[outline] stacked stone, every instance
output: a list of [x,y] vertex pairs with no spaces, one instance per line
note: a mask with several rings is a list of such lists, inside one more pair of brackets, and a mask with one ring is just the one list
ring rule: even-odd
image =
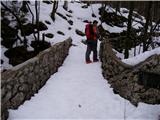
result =
[[24,103],[25,100],[29,100],[35,93],[37,93],[40,88],[43,87],[47,80],[49,79],[50,75],[54,74],[62,64],[64,60],[68,54],[72,41],[71,38],[70,38],[65,41],[54,45],[48,49],[40,53],[40,54],[33,58],[17,66],[16,66],[9,70],[1,74],[2,76],[1,84],[2,102],[2,120],[4,120],[8,118],[8,109],[17,109],[20,105]]
[[[112,48],[109,42],[109,40],[103,40],[103,42],[101,42],[100,51],[100,58],[102,62],[102,72],[105,79],[107,79],[113,89],[114,92],[127,99],[134,105],[137,106],[139,102],[143,102],[151,104],[160,104],[160,89],[154,88],[147,88],[143,85],[138,84],[139,80],[139,73],[142,71],[146,71],[151,73],[158,74],[160,75],[160,55],[154,55],[150,57],[144,61],[134,66],[131,66],[124,63],[119,59],[117,58],[115,54],[112,50]],[[154,83],[154,78],[153,81]]]
[[100,56],[102,63],[103,74],[107,79],[109,79],[115,76],[115,75],[119,75],[122,72],[127,69],[131,69],[133,67],[122,62],[121,61],[121,60],[117,58],[115,54],[112,50],[111,43],[110,45],[109,40],[103,40],[102,44],[101,42],[100,51]]

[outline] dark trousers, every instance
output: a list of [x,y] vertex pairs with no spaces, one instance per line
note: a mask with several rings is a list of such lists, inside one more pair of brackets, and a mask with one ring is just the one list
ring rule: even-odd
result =
[[93,60],[97,60],[97,40],[87,40],[87,48],[85,57],[86,61],[89,61],[90,60],[90,56],[92,50],[93,52]]

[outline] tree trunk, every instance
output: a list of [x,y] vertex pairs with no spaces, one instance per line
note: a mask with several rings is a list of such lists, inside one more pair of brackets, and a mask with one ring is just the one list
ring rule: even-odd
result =
[[39,21],[40,7],[40,1],[38,1],[36,0],[35,3],[36,17],[36,21],[37,35],[37,39],[39,42],[40,38],[39,27]]
[[67,12],[68,8],[68,1],[64,1],[63,9],[64,8]]
[[[27,2],[26,7],[27,5],[28,9],[32,16],[32,26],[34,23],[34,15],[31,9],[30,8],[29,4]],[[35,39],[36,41],[37,39],[35,34],[35,30],[33,34],[33,35]]]
[[147,51],[148,47],[147,49],[147,42],[146,44],[148,37],[148,28],[151,17],[151,11],[152,5],[152,1],[148,1],[150,2],[147,2],[146,11],[146,16],[145,14],[146,22],[144,28],[144,34],[142,40],[143,38],[143,52]]
[[124,58],[128,58],[129,56],[129,48],[130,40],[130,36],[132,24],[132,18],[134,7],[134,2],[130,2],[130,9],[128,17],[128,21],[127,32],[127,37],[125,41],[125,47]]
[[116,4],[116,15],[118,11],[119,13],[120,11],[120,1],[117,1]]
[[27,40],[24,32],[22,26],[20,19],[17,15],[4,4],[3,3],[1,0],[1,5],[15,17],[19,25],[20,30],[24,38],[23,42],[25,47],[27,48]]
[[25,13],[29,12],[28,11],[27,6],[27,1],[22,1],[22,5],[21,10]]
[[51,17],[54,22],[55,20],[55,14],[58,7],[58,1],[54,1],[53,6],[52,12],[51,13]]
[[102,2],[102,6],[101,9],[102,7],[101,18],[101,25],[104,19],[104,15],[107,4],[103,3]]

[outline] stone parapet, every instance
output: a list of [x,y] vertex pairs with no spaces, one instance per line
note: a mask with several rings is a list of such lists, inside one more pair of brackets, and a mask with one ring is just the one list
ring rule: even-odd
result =
[[1,73],[1,107],[1,116],[2,120],[4,120],[8,118],[8,109],[16,109],[27,100],[31,99],[32,96],[39,91],[39,89],[43,87],[52,74],[54,74],[63,63],[64,59],[65,59],[69,52],[69,49],[72,43],[72,42],[71,38],[68,38],[68,39],[62,42],[58,43],[47,49],[41,52],[35,57],[23,63],[16,66],[11,69]]
[[[115,54],[115,53],[112,49],[110,42],[109,44],[110,39],[106,40],[108,39],[101,41],[100,50],[100,58],[102,62],[102,73],[104,77],[109,83],[113,89],[113,91],[126,99],[127,99],[133,104],[137,106],[139,102],[144,102],[150,104],[160,104],[160,86],[155,86],[159,84],[160,84],[160,55],[155,54],[151,56],[142,62],[134,66],[131,66],[122,62]],[[145,84],[139,84],[140,81]],[[144,75],[147,71],[149,74]],[[144,73],[141,75],[139,74]]]

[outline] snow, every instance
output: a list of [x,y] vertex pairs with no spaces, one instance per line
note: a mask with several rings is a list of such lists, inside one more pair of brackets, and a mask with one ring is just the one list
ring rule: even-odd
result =
[[115,53],[118,58],[123,59],[124,59],[124,54],[119,52],[116,50],[112,48],[112,49]]
[[152,37],[153,42],[155,42],[160,43],[160,36],[156,37]]
[[1,64],[0,69],[1,67],[1,71],[7,68],[9,68],[7,69],[14,67],[12,65],[8,64],[9,60],[7,57],[6,58],[4,54],[7,49],[3,46],[1,44],[1,50],[0,55],[2,59],[3,57],[3,62],[5,63]]
[[[27,101],[16,110],[9,110],[9,120],[22,120],[26,119],[30,120],[51,119],[99,119],[111,119],[118,120],[122,119],[131,120],[157,120],[160,114],[160,105],[150,105],[142,103],[139,103],[138,107],[133,106],[128,100],[126,100],[118,95],[113,93],[113,89],[112,89],[107,81],[103,78],[101,68],[101,62],[94,63],[90,64],[85,64],[84,60],[85,56],[86,46],[80,42],[84,37],[79,36],[75,33],[75,29],[78,29],[84,32],[85,23],[81,22],[84,20],[93,20],[95,19],[99,21],[98,8],[101,6],[96,4],[92,6],[93,10],[97,17],[95,18],[91,17],[92,10],[89,6],[86,10],[80,7],[85,4],[75,2],[73,3],[69,3],[69,10],[73,10],[73,14],[69,13],[62,8],[63,2],[58,2],[60,3],[57,11],[64,15],[69,14],[73,16],[72,18],[67,17],[68,21],[70,18],[73,22],[73,26],[70,26],[67,21],[57,15],[56,16],[56,20],[54,23],[50,18],[47,13],[47,11],[51,12],[52,5],[48,5],[43,3],[41,5],[41,13],[42,13],[40,17],[42,21],[47,20],[51,22],[51,25],[47,25],[49,29],[44,33],[52,33],[55,35],[53,39],[45,38],[53,44],[62,41],[71,36],[73,40],[73,44],[78,46],[72,46],[69,51],[69,54],[63,64],[59,69],[57,73],[53,74],[46,83],[44,87],[28,101]],[[124,30],[124,28],[112,27],[107,25],[103,23],[103,27],[111,32],[119,32]],[[65,33],[65,36],[59,35],[56,32],[59,30]],[[160,49],[155,49],[156,50],[151,52],[156,53]],[[72,28],[71,30],[68,30],[68,26]],[[100,41],[97,47],[99,48]],[[119,56],[123,56],[120,53]],[[140,59],[139,57],[135,59]]]
[[128,18],[129,12],[129,10],[125,8],[120,8],[120,10],[122,14],[123,17]]
[[102,23],[102,25],[104,29],[109,31],[111,33],[120,33],[124,31],[125,30],[127,30],[127,27],[123,27],[123,28],[115,26],[111,27],[112,26],[105,24],[107,23]]
[[133,28],[138,29],[143,27],[140,23],[133,21],[132,24]]
[[[100,65],[99,63],[95,63],[88,65],[84,63],[84,54],[86,49],[83,44],[80,44],[76,47],[72,47],[70,50],[69,55],[62,66],[56,74],[52,75],[46,84],[31,100],[26,102],[22,107],[20,107],[18,111],[10,111],[10,116],[13,120],[14,118],[19,119],[31,119],[29,118],[36,119],[40,118],[43,119],[51,119],[74,118],[72,119],[81,118],[105,118],[108,116],[108,118],[112,117],[123,118],[123,113],[121,110],[122,106],[118,108],[115,113],[109,112],[108,109],[111,109],[113,106],[107,103],[113,99],[117,99],[118,95],[112,97],[114,98],[108,97],[112,93],[108,92],[107,88],[109,88],[109,92],[113,90],[107,86],[107,82],[103,78],[101,72]],[[123,105],[123,100],[119,101],[114,101],[114,105]],[[42,111],[37,112],[31,116],[29,114],[34,113],[32,112],[40,110]],[[107,114],[107,113],[111,115],[109,117]]]
[[159,47],[157,48],[156,48],[150,51],[147,51],[136,56],[132,58],[125,59],[121,60],[126,63],[131,65],[135,65],[143,61],[152,55],[157,54],[159,55],[160,53],[160,47]]
[[[95,20],[99,21],[99,25],[100,24],[99,17],[100,17],[98,8],[102,7],[101,6],[101,4],[93,4],[92,6],[88,6],[88,8],[83,9],[82,6],[86,4],[82,3],[81,3],[74,1],[72,1],[73,3],[70,2],[68,5],[69,10],[68,11],[64,10],[62,6],[63,6],[64,1],[60,1],[59,4],[57,11],[67,17],[68,20],[72,20],[73,21],[73,25],[71,25],[65,20],[58,15],[56,13],[55,18],[56,18],[55,22],[53,22],[50,16],[53,6],[53,4],[46,4],[42,2],[41,1],[40,12],[40,22],[41,20],[44,24],[46,20],[50,22],[52,24],[50,25],[46,24],[48,28],[48,30],[40,32],[40,39],[42,39],[42,34],[45,33],[50,33],[54,34],[54,37],[53,38],[49,38],[45,37],[45,40],[53,45],[58,42],[64,41],[66,38],[75,36],[75,29],[79,28],[78,29],[84,32],[85,31],[83,26],[85,26],[84,20],[92,21]],[[119,33],[127,29],[127,27],[123,27],[123,28],[115,26],[110,26],[105,23],[102,23],[102,27],[103,26],[105,30],[107,30],[111,33]],[[13,66],[8,63],[8,59],[3,53],[8,49],[4,47],[1,47],[2,54],[1,58],[5,61],[4,62],[1,66],[1,69],[9,69]],[[34,39],[33,33],[32,35],[28,36],[27,35],[28,41],[28,48],[26,48],[30,51],[34,50],[33,49],[30,45],[31,41],[35,40]],[[121,14],[123,16],[127,18],[128,18],[128,13],[129,13],[128,9],[124,8],[120,8]],[[133,24],[132,24],[135,29],[137,29],[142,26],[141,24],[136,22],[137,21],[133,21]],[[113,12],[115,11],[112,7],[108,6],[107,5],[106,10],[109,12]],[[35,15],[34,1],[31,1],[31,9]],[[143,16],[139,16],[143,19],[141,21],[140,19],[134,17],[135,20],[145,22],[145,18]],[[27,14],[27,16],[25,18],[31,21],[32,16],[30,15],[32,14]],[[62,35],[57,34],[57,31],[61,31],[65,34],[64,36]],[[15,22],[11,22],[13,23],[10,23],[10,26],[15,26]],[[85,37],[76,36],[78,37],[78,39],[85,39]],[[96,14],[96,18],[92,17],[92,13]],[[16,9],[19,9],[19,4],[20,6],[21,2],[19,2]],[[71,9],[73,13],[71,13],[67,12]],[[65,15],[67,14],[72,16],[73,17],[69,17]],[[22,43],[18,42],[18,45],[22,45]],[[133,53],[132,50],[131,49],[130,54],[134,54]],[[9,19],[13,19],[9,16],[8,17]],[[71,30],[68,30],[69,27],[71,27]],[[135,14],[139,14],[138,13],[134,11]],[[10,4],[9,2],[5,2],[5,3]],[[20,30],[19,32],[19,36],[21,36],[20,34]],[[76,43],[80,42],[77,40]],[[16,44],[12,45],[15,46],[16,46]],[[123,24],[127,25],[126,23]],[[133,55],[131,55],[132,58]]]
[[115,12],[115,8],[114,10],[109,4],[107,7],[106,5],[106,10],[108,13],[112,13]]
[[118,119],[124,119],[124,111],[126,108],[126,116],[125,114],[127,120],[136,119],[144,119],[156,120],[160,112],[160,105],[149,105],[141,103],[139,105],[137,108],[130,104],[129,102],[118,95],[114,94],[112,89],[105,79],[103,78],[101,68],[101,62],[89,64],[85,64],[84,59],[85,52],[86,46],[79,42],[78,46],[74,47],[72,46],[69,52],[69,56],[66,59],[62,66],[58,71],[58,72],[51,76],[44,87],[39,91],[39,93],[32,97],[30,101],[26,101],[23,105],[20,106],[18,110],[9,110],[9,120],[28,119]]

